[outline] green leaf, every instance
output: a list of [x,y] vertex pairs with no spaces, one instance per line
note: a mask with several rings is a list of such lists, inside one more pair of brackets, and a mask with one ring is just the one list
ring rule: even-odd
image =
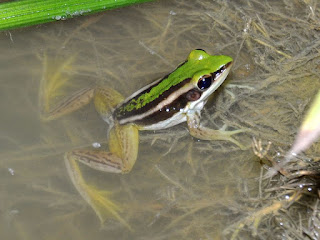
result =
[[104,11],[110,9],[123,7],[128,5],[150,1],[152,0],[21,0],[19,1],[6,2],[0,4],[0,30],[4,30],[28,26],[60,20],[64,20],[75,17]]

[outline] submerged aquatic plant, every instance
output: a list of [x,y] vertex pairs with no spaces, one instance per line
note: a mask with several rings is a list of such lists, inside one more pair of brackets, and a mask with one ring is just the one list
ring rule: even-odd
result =
[[[260,201],[260,205],[233,225],[225,229],[226,235],[232,232],[231,239],[236,239],[243,228],[247,227],[251,228],[253,236],[259,236],[258,232],[259,226],[264,224],[266,219],[274,218],[283,229],[285,229],[288,237],[298,237],[303,238],[305,235],[312,239],[318,239],[320,233],[319,228],[320,217],[319,212],[320,182],[320,169],[319,164],[311,159],[304,156],[298,156],[319,138],[320,132],[320,91],[319,91],[306,116],[301,126],[293,145],[285,156],[279,152],[271,156],[269,151],[272,144],[270,141],[264,148],[260,140],[253,139],[253,150],[256,156],[267,165],[271,166],[271,168],[267,167],[268,171],[260,180],[260,187],[264,183],[265,187],[259,190],[269,198],[266,204],[262,204],[267,198],[255,199],[256,203]],[[291,216],[292,208],[296,208],[298,204],[298,200],[302,208],[313,212],[312,216],[310,217],[308,223],[300,223],[300,229],[297,230],[292,227],[298,224]],[[302,211],[296,210],[299,214],[303,215]],[[314,202],[311,206],[309,202],[310,200]],[[280,175],[275,174],[280,172]]]
[[268,235],[273,234],[275,239],[281,236],[285,235],[287,239],[310,239],[318,239],[319,233],[318,224],[320,220],[319,209],[320,183],[319,179],[320,173],[320,168],[317,162],[305,156],[293,157],[284,165],[280,166],[279,162],[283,161],[286,155],[280,147],[278,150],[272,149],[272,143],[268,142],[265,146],[260,140],[253,139],[253,151],[263,164],[259,180],[259,193],[257,197],[252,197],[249,199],[240,199],[239,203],[242,211],[246,210],[236,222],[225,228],[224,235],[231,239],[241,239],[241,237],[246,236],[248,229],[251,236],[261,239]]

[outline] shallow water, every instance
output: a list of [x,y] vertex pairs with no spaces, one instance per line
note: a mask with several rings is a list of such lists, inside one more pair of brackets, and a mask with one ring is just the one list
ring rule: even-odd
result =
[[[288,149],[310,100],[320,87],[319,20],[319,4],[315,1],[159,1],[107,12],[103,14],[1,33],[0,42],[1,57],[0,120],[0,183],[0,239],[212,239],[229,238],[233,229],[226,229],[252,210],[242,203],[261,195],[259,180],[261,168],[259,161],[250,148],[252,137],[272,142],[276,148]],[[235,61],[231,74],[203,111],[202,123],[218,130],[225,124],[231,129],[248,128],[248,132],[234,137],[249,148],[243,151],[231,143],[220,141],[212,142],[195,140],[189,135],[185,124],[161,131],[142,133],[138,160],[132,171],[127,175],[103,173],[81,166],[84,176],[89,184],[108,192],[107,197],[119,207],[119,214],[128,225],[122,223],[111,214],[106,212],[106,221],[101,223],[93,210],[81,197],[72,185],[64,164],[63,155],[68,150],[98,142],[105,143],[108,125],[101,120],[91,104],[76,112],[52,121],[41,121],[41,111],[48,109],[69,94],[87,86],[106,85],[113,87],[125,96],[173,70],[180,62],[184,61],[190,51],[200,47],[212,54],[223,54],[232,56]],[[58,82],[61,86],[49,97],[44,89],[48,81]],[[266,230],[254,238],[250,232],[243,234],[244,239],[263,238],[270,235]],[[310,157],[319,155],[319,147],[315,146],[308,153]]]

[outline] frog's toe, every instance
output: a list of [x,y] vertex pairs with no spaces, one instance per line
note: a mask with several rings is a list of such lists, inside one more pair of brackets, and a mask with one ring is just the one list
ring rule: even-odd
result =
[[249,146],[245,146],[238,141],[231,137],[228,137],[226,140],[231,142],[238,146],[241,150],[245,150],[251,147]]
[[222,140],[231,142],[236,145],[242,150],[245,150],[251,147],[249,146],[245,146],[242,144],[237,140],[232,137],[231,136],[235,134],[246,132],[249,131],[246,129],[240,129],[236,130],[229,131],[221,130],[215,130],[215,131],[212,137],[212,140]]

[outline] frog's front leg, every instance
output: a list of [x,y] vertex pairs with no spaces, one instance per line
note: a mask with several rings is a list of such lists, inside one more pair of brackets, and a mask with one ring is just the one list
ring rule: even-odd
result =
[[246,149],[246,147],[244,146],[236,140],[231,137],[232,135],[244,132],[247,130],[242,129],[230,131],[219,130],[215,130],[205,127],[201,126],[200,121],[200,112],[198,111],[193,111],[195,112],[188,113],[187,116],[187,122],[189,131],[192,136],[199,139],[204,140],[220,140],[229,141],[240,147],[242,149]]

